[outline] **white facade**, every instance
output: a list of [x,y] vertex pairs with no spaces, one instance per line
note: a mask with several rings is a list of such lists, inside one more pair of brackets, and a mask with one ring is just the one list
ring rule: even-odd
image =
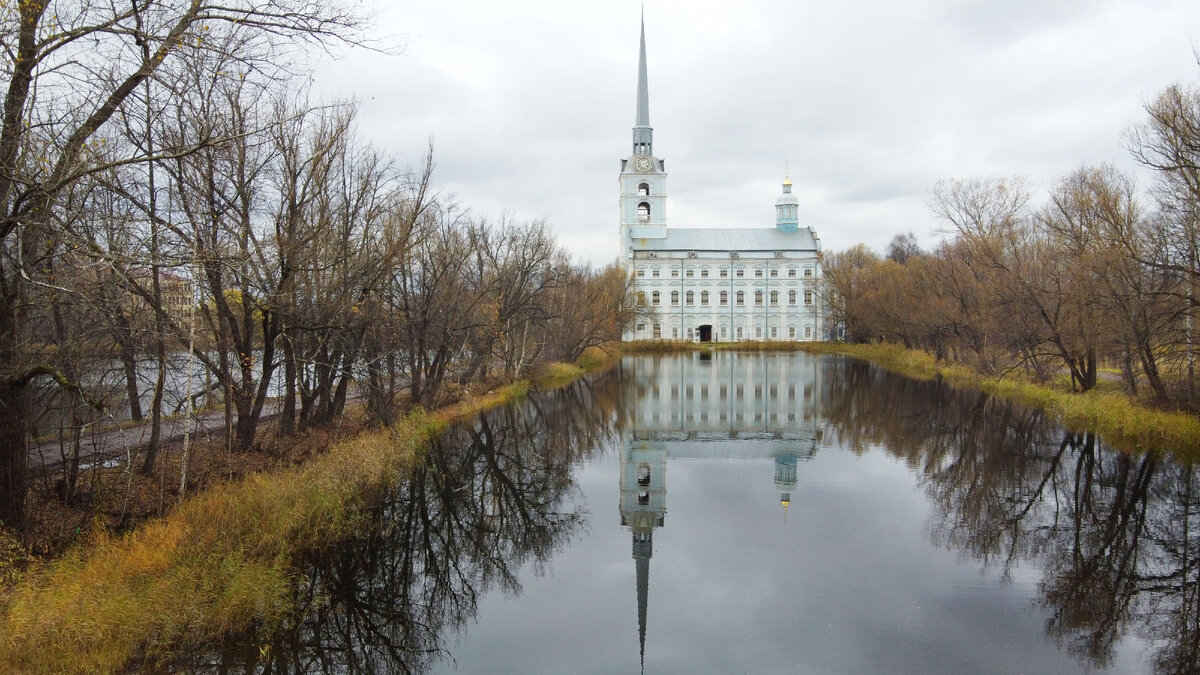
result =
[[634,279],[638,302],[653,310],[653,315],[640,320],[623,334],[625,340],[657,339],[703,341],[778,340],[782,341],[821,340],[822,330],[817,288],[821,275],[819,259],[820,241],[812,228],[798,226],[798,201],[787,178],[775,205],[775,226],[759,228],[668,228],[666,214],[667,176],[663,159],[654,156],[649,114],[644,25],[641,36],[636,119],[631,156],[622,160],[619,174],[621,263]]

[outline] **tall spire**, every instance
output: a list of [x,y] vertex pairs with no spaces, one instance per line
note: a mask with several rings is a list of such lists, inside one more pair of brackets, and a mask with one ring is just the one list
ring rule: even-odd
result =
[[652,155],[652,129],[649,122],[649,110],[647,64],[644,19],[644,8],[641,23],[640,46],[638,77],[636,119],[633,131],[633,154],[641,154]]
[[649,127],[648,81],[644,16],[644,9],[641,22],[640,45],[637,98],[636,127]]

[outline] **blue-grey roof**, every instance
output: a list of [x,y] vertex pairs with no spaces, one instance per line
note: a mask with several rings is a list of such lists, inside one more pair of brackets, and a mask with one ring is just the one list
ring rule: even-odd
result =
[[775,228],[668,228],[666,238],[634,238],[631,242],[632,249],[639,251],[693,251],[718,252],[741,251],[815,251],[818,247],[811,228],[803,227],[792,233],[781,232]]

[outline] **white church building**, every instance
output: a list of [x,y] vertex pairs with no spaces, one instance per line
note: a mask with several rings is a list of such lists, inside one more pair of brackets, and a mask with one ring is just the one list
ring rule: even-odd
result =
[[627,328],[622,339],[712,341],[777,340],[796,341],[821,339],[821,315],[816,284],[821,277],[820,240],[811,227],[799,225],[797,200],[786,177],[776,202],[774,227],[686,228],[668,227],[666,210],[667,180],[664,160],[653,153],[653,131],[650,126],[644,21],[641,30],[635,126],[632,131],[632,156],[622,160],[619,174],[621,263],[633,277],[637,302],[654,311]]

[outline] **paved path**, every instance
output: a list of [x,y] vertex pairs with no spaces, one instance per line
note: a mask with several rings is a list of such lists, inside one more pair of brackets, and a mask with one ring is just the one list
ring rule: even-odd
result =
[[[90,468],[98,461],[116,466],[124,463],[127,453],[138,454],[149,443],[152,425],[148,419],[141,423],[126,422],[119,426],[111,420],[103,420],[85,429],[80,450],[82,469]],[[191,433],[194,439],[205,439],[224,436],[226,429],[224,409],[220,409],[191,416]],[[64,460],[59,438],[40,442],[32,442],[30,450],[30,467],[35,470],[60,466]],[[162,420],[162,443],[182,442],[185,432],[186,416],[178,415]],[[282,406],[282,399],[265,401],[259,424],[277,417]],[[235,425],[237,416],[235,411],[233,421]]]

